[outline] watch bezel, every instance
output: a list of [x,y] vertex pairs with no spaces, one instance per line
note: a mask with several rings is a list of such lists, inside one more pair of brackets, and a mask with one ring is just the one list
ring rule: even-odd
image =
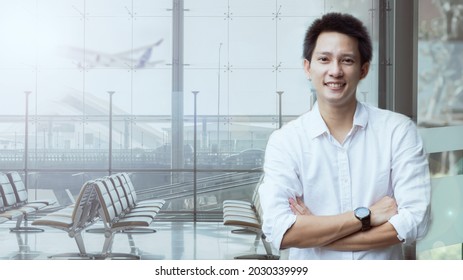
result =
[[362,231],[366,231],[370,229],[371,227],[370,219],[371,213],[370,209],[366,207],[359,207],[354,210],[354,214],[357,219],[361,221],[362,225]]

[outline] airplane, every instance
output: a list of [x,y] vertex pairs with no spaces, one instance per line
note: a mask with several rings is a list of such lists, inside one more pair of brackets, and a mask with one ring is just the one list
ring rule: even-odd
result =
[[111,54],[85,49],[73,47],[67,47],[63,49],[66,56],[71,58],[76,66],[81,69],[100,68],[125,67],[133,69],[139,69],[153,67],[158,64],[160,64],[165,60],[151,60],[154,48],[159,46],[163,41],[163,39],[159,39],[156,43],[123,52]]

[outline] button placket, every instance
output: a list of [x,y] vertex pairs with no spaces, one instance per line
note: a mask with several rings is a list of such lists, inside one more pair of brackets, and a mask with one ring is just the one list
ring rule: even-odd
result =
[[339,182],[341,197],[341,208],[342,212],[344,212],[352,210],[352,197],[351,180],[350,175],[349,160],[347,150],[341,147],[338,151],[338,165],[339,167],[338,172]]

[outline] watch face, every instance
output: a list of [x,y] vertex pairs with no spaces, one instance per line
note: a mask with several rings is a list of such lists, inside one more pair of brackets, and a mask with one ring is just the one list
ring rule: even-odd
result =
[[370,213],[369,209],[364,207],[361,207],[357,208],[355,212],[357,217],[361,218],[361,219],[368,216]]

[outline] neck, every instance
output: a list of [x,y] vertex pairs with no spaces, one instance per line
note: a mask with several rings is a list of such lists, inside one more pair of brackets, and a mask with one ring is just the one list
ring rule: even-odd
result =
[[342,144],[344,142],[345,138],[351,129],[353,125],[353,120],[357,104],[357,100],[355,100],[349,104],[345,104],[342,106],[334,106],[327,104],[319,103],[319,109],[320,113],[328,128],[333,136],[338,142]]

